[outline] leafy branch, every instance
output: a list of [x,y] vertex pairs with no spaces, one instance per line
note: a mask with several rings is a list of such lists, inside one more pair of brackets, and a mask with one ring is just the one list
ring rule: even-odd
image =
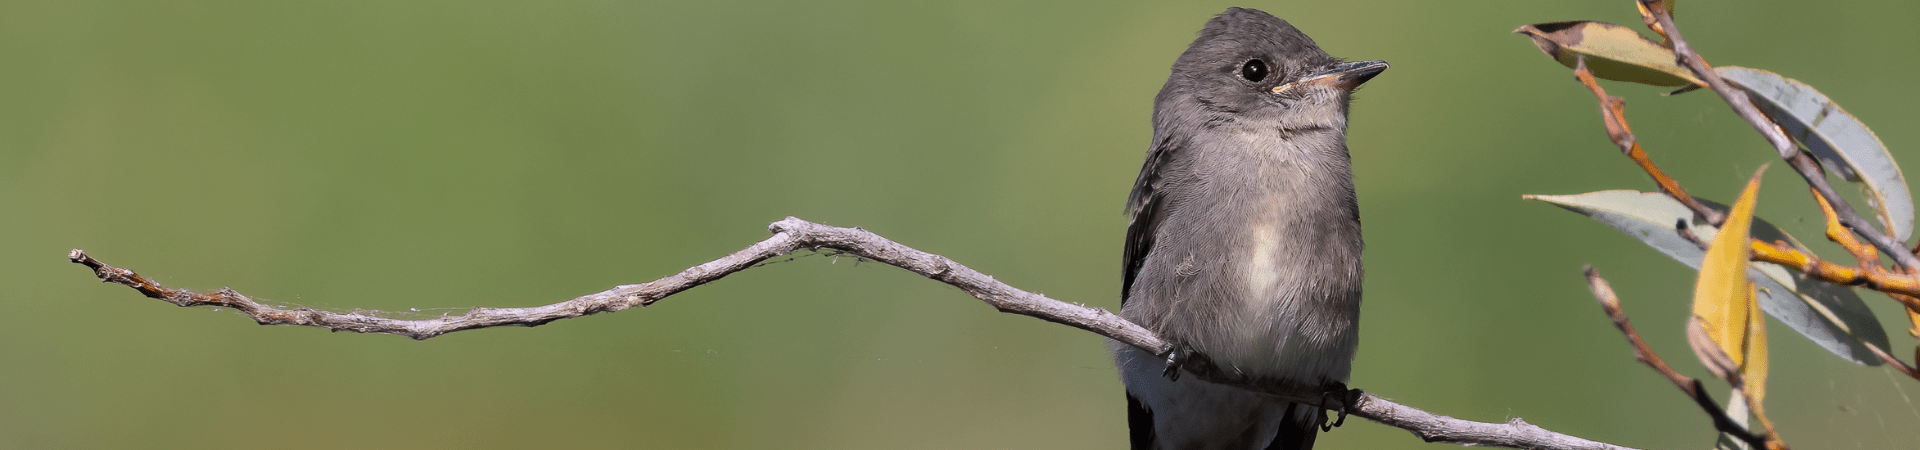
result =
[[[1624,26],[1590,21],[1554,22],[1524,26],[1514,31],[1529,36],[1542,51],[1573,70],[1576,79],[1597,97],[1607,137],[1656,182],[1660,192],[1605,191],[1566,196],[1526,195],[1599,220],[1700,271],[1688,328],[1689,341],[1703,365],[1733,386],[1736,399],[1724,410],[1702,391],[1698,380],[1679,374],[1653,353],[1633,330],[1610,287],[1589,266],[1588,281],[1610,317],[1634,346],[1636,355],[1701,405],[1721,432],[1739,441],[1731,447],[1788,448],[1763,412],[1768,351],[1762,311],[1841,358],[1864,365],[1885,363],[1918,380],[1920,371],[1889,353],[1886,334],[1850,286],[1880,291],[1905,307],[1920,334],[1920,258],[1904,243],[1913,233],[1914,206],[1902,175],[1880,140],[1863,124],[1810,86],[1766,71],[1728,66],[1713,68],[1690,46],[1673,19],[1674,0],[1637,0],[1644,24],[1663,39],[1657,43]],[[1680,88],[1675,95],[1706,87],[1720,96],[1734,113],[1750,124],[1807,184],[1826,221],[1826,237],[1844,248],[1855,264],[1845,265],[1820,258],[1788,235],[1752,214],[1761,174],[1757,172],[1730,211],[1689,195],[1676,181],[1658,168],[1630,130],[1623,100],[1606,94],[1597,78]],[[1869,222],[1827,182],[1828,170],[1861,187],[1878,223]],[[1759,431],[1746,426],[1747,408],[1759,422]],[[1893,270],[1881,267],[1881,254],[1895,262]]]

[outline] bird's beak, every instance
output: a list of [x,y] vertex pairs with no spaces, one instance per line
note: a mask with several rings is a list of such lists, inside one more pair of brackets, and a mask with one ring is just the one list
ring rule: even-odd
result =
[[1273,92],[1278,93],[1291,89],[1306,86],[1325,86],[1350,91],[1371,79],[1389,67],[1385,61],[1373,60],[1371,61],[1343,62],[1333,66],[1323,73],[1308,76],[1301,80],[1286,84],[1275,88]]

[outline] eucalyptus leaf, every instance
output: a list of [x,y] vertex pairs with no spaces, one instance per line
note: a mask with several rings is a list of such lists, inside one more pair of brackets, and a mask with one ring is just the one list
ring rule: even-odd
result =
[[[1764,324],[1754,300],[1756,289],[1749,274],[1751,265],[1750,227],[1764,170],[1764,165],[1750,180],[1733,207],[1728,212],[1718,235],[1712,239],[1699,268],[1693,306],[1693,316],[1689,325],[1689,342],[1703,362],[1718,377],[1731,380],[1737,376],[1745,380],[1744,386],[1752,392],[1762,392],[1766,373],[1764,340]],[[1761,395],[1753,395],[1752,399],[1759,400]],[[1700,339],[1693,338],[1698,330]],[[1753,361],[1762,361],[1757,367]]]
[[1579,56],[1585,55],[1589,69],[1597,77],[1610,80],[1634,82],[1659,86],[1681,86],[1704,85],[1691,71],[1678,65],[1672,50],[1648,39],[1627,27],[1609,23],[1590,21],[1570,21],[1524,25],[1513,32],[1531,37],[1538,48],[1558,62],[1570,68],[1575,67]]
[[1866,196],[1882,223],[1900,241],[1911,239],[1915,220],[1913,200],[1900,169],[1884,145],[1868,127],[1811,86],[1767,71],[1733,66],[1715,68],[1717,74],[1750,93],[1759,107],[1781,125],[1793,139],[1801,143],[1822,161],[1824,166],[1850,181],[1862,183]]
[[[1757,295],[1763,310],[1789,328],[1843,359],[1859,364],[1878,365],[1883,363],[1855,338],[1887,348],[1888,337],[1871,311],[1851,288],[1809,279],[1797,272],[1774,264],[1750,262],[1748,274],[1759,289]],[[1547,202],[1587,216],[1613,227],[1697,271],[1706,252],[1698,245],[1682,237],[1676,230],[1677,225],[1707,243],[1717,236],[1717,229],[1708,224],[1696,222],[1691,210],[1665,194],[1622,190],[1611,190],[1572,195],[1529,195],[1524,198]],[[1755,218],[1750,232],[1754,238],[1769,241],[1785,241],[1806,252],[1799,242],[1764,220]],[[1711,206],[1724,210],[1725,206],[1702,200]]]

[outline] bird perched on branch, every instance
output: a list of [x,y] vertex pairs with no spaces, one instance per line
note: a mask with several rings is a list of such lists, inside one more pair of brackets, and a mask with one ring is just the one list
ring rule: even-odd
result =
[[1312,39],[1283,20],[1258,10],[1233,8],[1212,18],[1174,65],[1155,101],[1152,144],[1127,204],[1131,220],[1125,240],[1122,316],[1157,333],[1176,347],[1173,355],[1156,355],[1119,344],[1113,349],[1128,395],[1131,441],[1135,449],[1309,449],[1327,418],[1322,409],[1180,375],[1179,363],[1191,356],[1204,357],[1222,371],[1248,378],[1344,390],[1356,349],[1362,274],[1362,236],[1345,138],[1351,91],[1388,68],[1384,61],[1345,62],[1327,55]]

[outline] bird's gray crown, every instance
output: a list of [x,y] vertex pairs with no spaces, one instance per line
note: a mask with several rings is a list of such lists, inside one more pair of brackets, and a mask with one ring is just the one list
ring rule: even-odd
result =
[[[1275,88],[1309,77],[1323,74],[1340,62],[1318,47],[1312,39],[1286,21],[1258,10],[1231,8],[1211,19],[1196,39],[1174,64],[1168,81],[1156,98],[1155,122],[1157,131],[1164,133],[1175,127],[1212,128],[1250,120],[1266,122],[1280,119],[1280,110],[1288,108],[1281,103],[1291,99],[1275,95]],[[1345,92],[1338,92],[1332,105],[1296,118],[1322,123],[1344,115]]]
[[1205,78],[1217,78],[1210,75],[1225,75],[1229,78],[1245,79],[1238,73],[1246,62],[1257,59],[1272,67],[1272,75],[1253,83],[1270,88],[1312,73],[1336,63],[1336,59],[1321,50],[1311,38],[1284,20],[1257,10],[1232,8],[1210,20],[1196,39],[1174,64],[1173,73],[1189,75],[1188,83],[1209,84]]

